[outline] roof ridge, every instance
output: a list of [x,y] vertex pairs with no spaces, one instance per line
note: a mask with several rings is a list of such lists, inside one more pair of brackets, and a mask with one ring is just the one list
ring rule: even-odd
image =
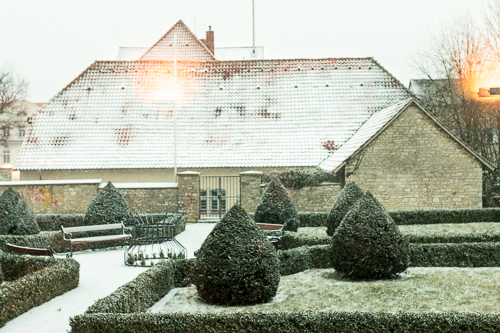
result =
[[411,97],[417,98],[417,96],[413,93],[402,83],[383,66],[373,57],[371,57],[372,61],[376,63],[383,71],[396,81],[399,85],[409,93]]
[[[139,60],[140,60],[150,52],[170,33],[171,33],[176,26],[179,25],[184,28],[188,31],[190,35],[192,35],[198,43],[200,45],[204,48],[214,60],[216,60],[213,53],[208,49],[206,45],[199,40],[184,23],[182,20],[180,20],[174,24],[160,39],[143,54]],[[152,61],[150,60],[145,60],[148,61]]]

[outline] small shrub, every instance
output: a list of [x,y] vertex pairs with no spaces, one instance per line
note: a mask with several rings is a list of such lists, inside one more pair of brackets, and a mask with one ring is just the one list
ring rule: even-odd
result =
[[328,172],[318,167],[313,168],[305,169],[294,168],[281,172],[274,170],[269,174],[263,174],[261,177],[261,183],[268,184],[274,176],[278,177],[279,181],[287,188],[301,189],[306,186],[315,186],[319,185],[324,182],[332,182],[336,183],[341,181],[338,176],[331,172]]
[[327,218],[327,235],[332,236],[339,225],[345,216],[353,206],[364,194],[362,190],[353,182],[347,183],[337,197],[333,204],[330,212]]
[[256,209],[254,217],[256,223],[261,223],[280,224],[284,225],[284,230],[297,231],[299,224],[299,220],[298,213],[289,193],[277,178],[273,178],[262,195],[260,202]]
[[35,216],[24,200],[19,194],[18,192],[11,187],[10,187],[0,196],[0,235],[27,235],[38,234],[40,230],[35,220]]
[[110,181],[96,196],[88,208],[85,218],[85,224],[88,225],[110,224],[124,222],[125,226],[133,221],[131,209],[123,197],[113,185]]
[[389,278],[401,272],[405,271],[409,264],[409,256],[408,243],[401,234],[397,226],[382,205],[368,191],[354,206],[345,217],[336,231],[332,238],[332,263],[334,268],[348,278],[359,279],[368,279]]
[[267,238],[260,230],[255,223],[239,205],[235,205],[230,210],[213,229],[202,245],[197,254],[197,258],[192,277],[201,298],[212,304],[231,305],[244,305],[268,302],[276,295],[280,278],[280,265],[274,247]]

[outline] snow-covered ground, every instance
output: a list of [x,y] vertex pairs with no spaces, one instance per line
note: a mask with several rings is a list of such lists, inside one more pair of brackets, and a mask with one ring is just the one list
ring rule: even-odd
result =
[[[74,253],[74,259],[80,263],[80,281],[78,287],[39,306],[32,309],[7,323],[4,327],[0,328],[0,333],[22,333],[26,332],[49,333],[67,332],[70,328],[69,323],[69,318],[82,313],[97,300],[110,294],[120,286],[132,280],[147,269],[143,267],[129,267],[124,264],[124,252],[126,248],[119,249]],[[193,258],[193,252],[199,248],[215,224],[187,224],[186,231],[176,237],[181,244],[188,250],[188,258]]]

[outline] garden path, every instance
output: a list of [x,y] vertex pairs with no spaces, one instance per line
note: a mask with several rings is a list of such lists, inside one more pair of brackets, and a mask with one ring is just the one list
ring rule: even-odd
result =
[[[4,327],[0,328],[0,333],[30,333],[34,332],[41,333],[61,333],[69,331],[69,318],[82,313],[98,299],[107,296],[120,286],[132,280],[147,269],[142,267],[129,267],[124,265],[123,260],[124,247],[119,249],[74,253],[74,259],[80,263],[80,282],[78,287],[39,306],[32,309],[7,323]],[[187,224],[185,231],[176,237],[181,244],[188,250],[188,258],[193,258],[193,252],[199,248],[215,224],[203,224]]]

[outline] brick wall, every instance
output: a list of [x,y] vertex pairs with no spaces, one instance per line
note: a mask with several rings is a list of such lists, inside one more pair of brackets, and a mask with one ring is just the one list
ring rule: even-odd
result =
[[482,165],[462,147],[451,138],[417,107],[411,106],[383,132],[360,153],[346,164],[346,175],[353,171],[359,160],[358,170],[346,181],[354,181],[364,190],[369,190],[388,210],[409,209],[437,209],[480,208],[482,204]]

